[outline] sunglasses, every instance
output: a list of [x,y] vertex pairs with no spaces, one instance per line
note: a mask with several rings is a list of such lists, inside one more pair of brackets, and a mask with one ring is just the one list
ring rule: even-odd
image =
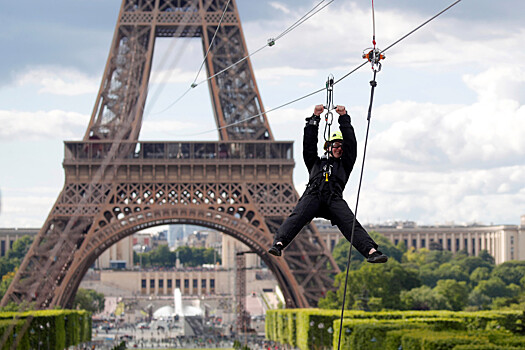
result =
[[337,148],[342,148],[342,143],[337,142],[335,143],[334,143],[331,145],[332,149]]

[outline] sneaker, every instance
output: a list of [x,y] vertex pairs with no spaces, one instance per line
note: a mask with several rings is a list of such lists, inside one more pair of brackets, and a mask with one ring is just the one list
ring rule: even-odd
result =
[[368,259],[367,257],[367,262],[372,263],[386,263],[388,259],[388,257],[381,252],[376,250],[376,251],[369,255]]
[[269,253],[275,256],[281,256],[282,254],[283,244],[280,242],[276,242],[268,251]]

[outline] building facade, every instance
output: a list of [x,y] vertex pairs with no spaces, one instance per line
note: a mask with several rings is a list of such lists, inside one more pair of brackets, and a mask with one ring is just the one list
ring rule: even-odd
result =
[[33,228],[0,228],[0,257],[4,257],[7,253],[13,246],[14,242],[22,237],[27,235],[33,237],[37,235],[39,229]]
[[[520,225],[497,225],[483,226],[479,225],[463,226],[450,225],[446,226],[418,226],[412,222],[401,222],[385,225],[363,225],[367,231],[376,231],[390,240],[395,246],[402,241],[407,248],[428,248],[448,250],[452,252],[465,251],[470,255],[477,256],[481,250],[486,250],[495,260],[496,265],[511,260],[525,260],[525,215],[522,215]],[[328,248],[332,250],[340,239],[345,239],[336,226],[332,226],[329,221],[321,219],[315,221]]]

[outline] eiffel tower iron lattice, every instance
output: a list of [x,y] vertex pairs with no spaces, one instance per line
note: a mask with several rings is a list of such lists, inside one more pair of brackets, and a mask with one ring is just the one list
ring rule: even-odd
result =
[[[303,307],[316,306],[319,298],[332,288],[333,276],[340,271],[313,223],[309,224],[287,249],[282,259],[273,257],[266,252],[273,240],[273,235],[299,199],[293,184],[293,142],[274,141],[263,107],[249,58],[208,81],[216,123],[219,128],[219,142],[138,142],[156,37],[201,37],[204,49],[208,48],[213,34],[218,31],[205,62],[207,74],[211,76],[247,56],[247,50],[235,1],[230,2],[220,26],[219,21],[228,0],[123,0],[109,56],[90,122],[82,142],[65,142],[64,168],[65,184],[47,219],[35,239],[0,304],[4,306],[10,302],[34,302],[36,308],[70,307],[83,276],[102,252],[121,239],[147,227],[168,224],[194,224],[215,229],[238,239],[259,255],[275,276],[284,295],[288,307]],[[244,120],[259,113],[261,117]]]

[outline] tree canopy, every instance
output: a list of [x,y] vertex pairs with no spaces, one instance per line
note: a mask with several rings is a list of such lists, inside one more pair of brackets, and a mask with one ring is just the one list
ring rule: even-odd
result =
[[[391,257],[386,264],[367,264],[362,256],[353,249],[348,278],[347,293],[345,300],[345,309],[374,310],[392,309],[411,310],[477,310],[499,308],[525,308],[525,261],[511,261],[495,266],[493,257],[486,251],[481,251],[478,256],[470,256],[465,250],[454,254],[450,251],[439,249],[406,249],[403,244],[395,246],[379,234],[371,231],[371,235],[378,244],[379,249]],[[342,308],[346,268],[350,243],[342,239],[334,249],[334,258],[343,272],[336,276],[334,285],[335,291],[331,291],[319,301],[319,308]]]

